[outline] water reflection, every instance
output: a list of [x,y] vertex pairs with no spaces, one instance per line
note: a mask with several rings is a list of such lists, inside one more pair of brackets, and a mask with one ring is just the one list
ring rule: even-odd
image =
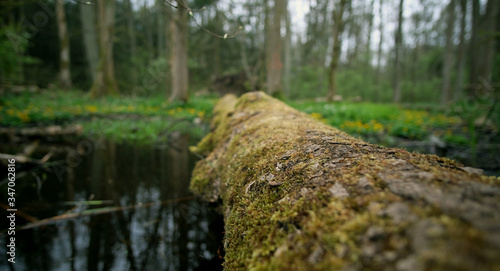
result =
[[[221,260],[218,254],[223,228],[221,216],[204,203],[193,198],[188,190],[190,173],[195,161],[188,151],[188,138],[176,134],[173,143],[166,147],[147,147],[120,145],[107,141],[100,141],[90,154],[80,157],[76,167],[64,166],[64,170],[36,173],[42,180],[41,186],[30,176],[17,181],[17,207],[26,213],[41,219],[62,214],[66,212],[83,214],[92,208],[125,207],[120,209],[98,215],[81,216],[71,220],[63,220],[40,227],[16,232],[16,262],[13,267],[7,263],[6,250],[6,233],[2,234],[0,269],[25,270],[221,270]],[[111,204],[96,206],[79,205],[72,207],[62,203],[90,200],[111,200]],[[28,222],[18,216],[17,226]],[[6,193],[2,191],[1,200],[5,202]],[[2,230],[7,227],[2,218]],[[136,205],[144,208],[129,208]]]

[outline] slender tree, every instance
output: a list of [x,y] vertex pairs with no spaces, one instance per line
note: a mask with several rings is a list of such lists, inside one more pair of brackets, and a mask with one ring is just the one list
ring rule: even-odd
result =
[[59,80],[60,86],[64,89],[70,88],[72,84],[71,80],[70,67],[70,54],[69,33],[68,35],[66,16],[64,5],[64,0],[56,0],[56,9],[58,29],[58,34],[60,47],[59,50],[60,54],[59,76]]
[[[282,72],[283,66],[281,54],[282,52],[281,27],[281,20],[284,16],[286,10],[287,2],[286,0],[274,0],[274,6],[272,14],[272,25],[269,29],[271,31],[268,37],[269,47],[268,54],[266,55],[267,61],[267,90],[269,94],[276,96],[282,95]],[[271,22],[269,19],[268,22]]]
[[349,0],[339,0],[338,5],[336,5],[332,13],[333,17],[333,49],[331,57],[332,58],[330,64],[328,78],[329,76],[329,91],[327,97],[327,101],[333,101],[335,95],[337,90],[336,87],[336,74],[340,58],[341,51],[342,45],[342,41],[341,37],[343,32],[345,23],[343,18],[344,14],[344,11]]
[[[379,0],[379,16],[380,20],[379,25],[379,40],[377,54],[377,63],[375,81],[375,85],[380,85],[381,78],[382,58],[383,48],[384,34],[384,30],[383,9],[383,0]],[[378,101],[379,97],[379,88],[376,88],[375,97],[374,101]]]
[[157,22],[157,33],[158,37],[157,39],[158,57],[161,57],[160,58],[165,56],[166,45],[166,41],[165,34],[166,36],[165,25],[165,13],[163,9],[166,8],[163,0],[157,0],[155,4],[156,5],[155,10],[156,8]]
[[137,49],[136,37],[134,27],[134,14],[132,9],[131,0],[125,0],[125,4],[127,16],[126,15],[127,27],[127,33],[130,47],[129,48],[129,58],[131,65],[130,69],[131,75],[130,73],[131,77],[130,79],[133,85],[137,84],[138,77],[137,73],[137,69],[134,64],[135,64],[136,53]]
[[397,29],[395,33],[395,49],[394,66],[393,89],[393,102],[398,103],[401,101],[401,85],[400,81],[401,71],[401,64],[402,46],[402,42],[403,38],[402,36],[403,14],[403,8],[404,0],[400,0],[399,7],[398,18],[398,22]]
[[92,80],[95,81],[97,70],[99,63],[99,54],[97,38],[96,21],[96,5],[79,4],[79,6],[82,25],[83,40],[88,68],[88,72]]
[[469,55],[471,59],[470,72],[470,80],[471,87],[468,88],[468,95],[474,98],[477,94],[481,94],[483,88],[489,88],[492,82],[493,74],[492,75],[494,61],[497,25],[498,12],[500,5],[499,0],[488,0],[484,14],[481,14],[481,6],[479,0],[472,0],[473,16],[472,34]]
[[99,48],[99,65],[94,82],[90,91],[90,96],[96,98],[112,94],[118,94],[118,89],[114,74],[113,47],[114,22],[115,12],[115,0],[98,0],[97,3],[98,16]]
[[171,93],[169,99],[170,102],[177,100],[186,102],[189,98],[188,87],[188,69],[187,65],[188,59],[188,16],[189,12],[186,8],[182,7],[178,4],[180,6],[172,13],[174,13],[170,21],[171,49],[170,60],[171,82]]
[[455,91],[453,92],[453,96],[455,100],[462,98],[463,94],[464,84],[464,78],[465,68],[466,60],[465,62],[466,54],[466,29],[467,23],[466,25],[467,11],[467,0],[460,0],[460,31],[459,44],[457,50],[457,76],[456,80]]
[[283,81],[284,91],[286,96],[289,97],[290,93],[290,86],[291,64],[292,55],[291,51],[292,43],[291,36],[292,38],[291,27],[291,15],[288,9],[288,7],[285,13],[285,22],[286,34],[284,48],[284,72]]
[[373,28],[374,10],[374,8],[375,0],[371,0],[368,10],[366,13],[367,18],[368,22],[368,29],[366,46],[365,51],[365,57],[366,55],[364,72],[365,78],[368,76],[368,72],[371,66],[372,55],[371,48],[371,44]]
[[148,56],[149,60],[153,60],[156,56],[154,42],[153,33],[155,30],[154,26],[154,22],[153,11],[149,9],[147,5],[149,1],[148,0],[144,0],[143,4],[142,11],[144,14],[145,25],[144,29],[146,36],[146,41]]
[[443,78],[442,81],[441,100],[441,104],[445,104],[449,102],[451,97],[451,75],[455,57],[453,37],[454,37],[455,19],[455,0],[450,0],[445,13],[447,18],[446,29],[446,40],[444,54],[444,60],[442,74]]

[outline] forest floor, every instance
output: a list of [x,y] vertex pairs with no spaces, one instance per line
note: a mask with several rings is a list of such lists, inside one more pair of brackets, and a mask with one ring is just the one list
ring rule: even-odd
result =
[[[208,131],[208,125],[213,107],[217,97],[213,96],[203,97],[192,97],[188,103],[168,103],[163,95],[152,97],[110,97],[93,101],[82,92],[76,91],[45,91],[35,94],[26,92],[13,95],[6,95],[0,98],[0,128],[16,129],[26,127],[41,127],[55,124],[63,126],[78,123],[82,125],[84,135],[94,134],[98,131],[107,137],[118,142],[126,141],[137,144],[154,144],[174,131],[188,132],[194,140],[200,140]],[[436,154],[457,160],[467,165],[474,166],[481,165],[489,174],[500,175],[500,139],[497,123],[485,120],[481,123],[477,121],[481,114],[472,119],[464,117],[465,113],[457,114],[457,110],[432,110],[412,109],[392,104],[340,102],[333,103],[306,101],[288,101],[291,106],[310,115],[315,118],[369,142],[389,146],[402,147],[412,151]],[[435,105],[427,108],[437,108]]]
[[213,97],[193,98],[187,103],[168,103],[164,96],[150,97],[109,97],[95,100],[88,97],[85,93],[77,91],[46,91],[38,94],[24,93],[7,96],[0,98],[0,127],[18,128],[29,127],[41,127],[55,124],[63,126],[76,123],[81,124],[83,128],[83,135],[90,135],[98,132],[103,134],[106,138],[119,142],[125,141],[135,144],[153,144],[157,142],[159,136],[166,135],[174,131],[188,132],[193,137],[199,140],[207,133],[206,128],[201,124],[209,122],[212,109],[217,98]]

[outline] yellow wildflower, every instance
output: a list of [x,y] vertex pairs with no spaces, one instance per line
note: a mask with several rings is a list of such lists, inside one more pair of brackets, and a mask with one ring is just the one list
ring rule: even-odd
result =
[[30,121],[30,117],[25,113],[22,112],[18,112],[17,115],[19,119],[22,119],[20,120],[24,122],[28,122]]
[[93,105],[86,105],[85,108],[87,111],[93,113],[98,111],[98,110],[97,106]]

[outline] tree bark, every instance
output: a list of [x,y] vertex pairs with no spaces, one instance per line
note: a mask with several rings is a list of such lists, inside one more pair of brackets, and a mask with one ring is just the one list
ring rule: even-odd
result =
[[373,28],[374,14],[374,8],[375,0],[371,0],[367,13],[368,25],[368,31],[367,35],[368,35],[366,43],[365,52],[366,59],[364,64],[365,66],[363,70],[364,72],[364,76],[365,78],[369,78],[369,72],[372,68],[372,53],[371,44]]
[[59,79],[60,87],[64,89],[70,88],[72,84],[71,82],[70,65],[70,54],[69,33],[68,35],[66,16],[64,6],[64,0],[56,0],[56,9],[58,28],[58,32],[60,48],[60,58],[59,75]]
[[500,184],[498,178],[482,176],[479,169],[468,168],[448,159],[369,144],[314,119],[261,92],[251,92],[237,99],[233,96],[225,96],[215,107],[211,133],[190,150],[207,157],[198,162],[194,170],[190,188],[195,193],[210,201],[222,200],[222,210],[225,217],[225,269],[272,270],[495,270],[500,268]]
[[158,58],[163,58],[166,54],[166,40],[165,36],[166,32],[165,27],[165,19],[166,21],[164,9],[167,8],[171,8],[165,6],[165,2],[160,0],[156,0],[156,6],[157,12],[156,10],[157,18],[157,36],[158,34],[157,42]]
[[[267,75],[266,79],[267,83],[267,92],[272,95],[277,96],[282,96],[282,72],[283,66],[281,52],[282,54],[281,27],[281,20],[285,12],[287,3],[286,0],[274,0],[274,6],[272,14],[272,24],[268,29],[270,29],[270,34],[265,38],[269,38],[268,43],[269,49],[266,56],[267,70]],[[271,20],[267,19],[270,24]]]
[[348,0],[340,0],[338,9],[337,6],[333,11],[333,24],[334,22],[333,31],[333,44],[332,59],[330,64],[328,77],[329,85],[329,91],[327,97],[327,101],[333,101],[337,91],[336,82],[336,74],[340,57],[342,45],[342,41],[341,37],[344,29],[344,25],[343,17],[346,4]]
[[384,31],[383,14],[383,0],[379,0],[379,16],[380,20],[379,25],[379,35],[380,35],[379,39],[377,55],[377,66],[376,71],[375,84],[377,87],[374,95],[374,99],[377,103],[378,102],[380,97],[379,96],[380,90],[379,85],[380,87],[381,78],[380,80],[381,75],[382,63],[382,58],[383,48],[382,50],[384,34],[383,36]]
[[457,76],[456,80],[455,91],[453,92],[453,96],[455,100],[461,99],[463,97],[464,83],[464,77],[466,61],[466,37],[465,39],[467,22],[466,20],[467,14],[467,0],[459,0],[460,8],[460,31],[459,44],[457,50]]
[[187,64],[188,36],[188,11],[181,7],[178,7],[175,11],[173,17],[170,22],[170,30],[172,44],[170,58],[171,84],[171,94],[168,101],[173,101],[178,100],[186,102],[188,99],[188,68]]
[[450,0],[446,12],[447,19],[446,34],[446,38],[445,47],[443,68],[442,73],[443,78],[442,79],[441,102],[442,105],[446,105],[450,101],[451,95],[451,80],[455,54],[454,50],[455,48],[453,40],[454,35],[455,21],[455,0]]
[[397,29],[395,35],[395,50],[394,67],[393,88],[394,92],[393,97],[393,102],[398,103],[401,101],[401,82],[400,84],[401,78],[401,62],[400,58],[402,53],[402,41],[403,37],[402,36],[403,14],[403,8],[404,0],[400,0],[399,7],[398,20],[398,24]]
[[[155,24],[154,23],[154,14],[151,9],[147,6],[149,1],[148,0],[144,0],[142,10],[144,14],[145,22],[144,20],[145,27],[144,32],[145,30],[146,38],[146,47],[148,51],[148,58],[150,61],[154,60],[156,56],[154,42],[153,33]],[[185,11],[184,8],[183,11]]]
[[484,14],[480,14],[481,6],[479,0],[473,0],[473,20],[471,42],[469,49],[470,50],[469,55],[471,59],[470,76],[469,80],[470,86],[468,90],[468,97],[477,98],[478,96],[483,94],[485,84],[492,84],[493,63],[495,54],[495,48],[497,25],[497,17],[500,4],[498,0],[488,0]]
[[88,70],[91,77],[92,81],[95,81],[97,70],[99,63],[99,59],[98,46],[96,34],[96,26],[95,5],[84,5],[79,5],[80,11],[80,16],[82,23],[82,28],[85,53],[88,65]]
[[138,71],[136,65],[135,67],[136,61],[136,40],[134,28],[134,13],[132,9],[131,1],[130,0],[126,0],[125,3],[127,15],[127,33],[130,45],[129,50],[130,56],[129,54],[130,64],[131,62],[130,73],[131,77],[130,78],[131,81],[134,86],[137,84],[138,80]]
[[108,95],[118,94],[118,90],[116,81],[114,75],[113,46],[114,23],[115,9],[115,0],[98,0],[97,3],[98,17],[99,49],[99,65],[94,82],[90,91],[90,96],[94,98],[102,97]]
[[[469,84],[474,84],[479,76],[479,68],[482,51],[477,50],[478,45],[480,24],[481,19],[480,4],[480,0],[470,0],[472,3],[472,22],[471,35],[469,47],[470,66],[469,79]],[[474,96],[474,88],[469,86],[467,89],[467,94],[470,98]]]
[[291,14],[287,7],[285,14],[285,22],[286,34],[284,48],[284,64],[283,85],[284,93],[286,97],[290,97],[290,84],[291,76],[292,54],[292,42],[291,37],[292,39],[291,24]]

